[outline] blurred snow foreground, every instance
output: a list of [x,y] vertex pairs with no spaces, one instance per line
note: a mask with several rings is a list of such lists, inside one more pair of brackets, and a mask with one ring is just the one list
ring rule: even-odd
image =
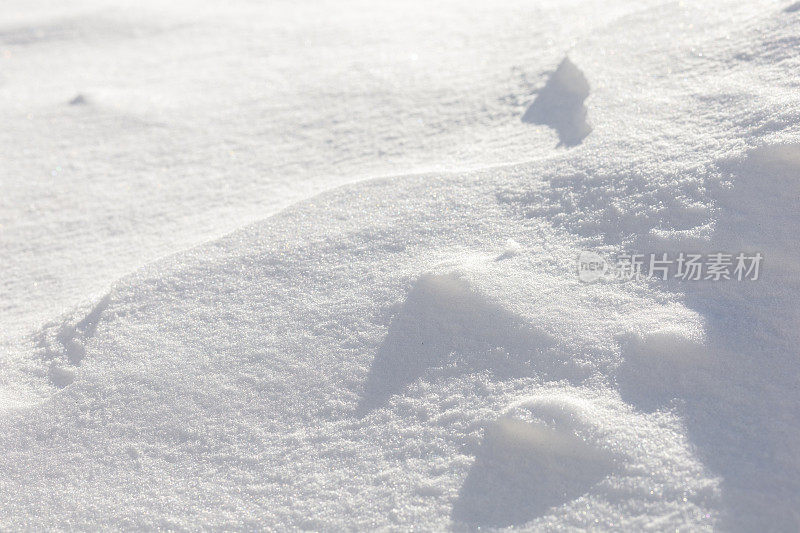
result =
[[[256,8],[236,2],[224,16],[204,2],[182,31],[180,5],[159,18],[124,24],[107,10],[45,16],[45,4],[0,24],[0,47],[11,67],[0,73],[0,95],[20,98],[2,113],[14,130],[1,132],[4,153],[2,186],[13,200],[52,209],[43,228],[16,202],[3,214],[3,251],[21,254],[4,260],[17,281],[4,280],[13,334],[0,355],[0,526],[10,529],[365,529],[560,528],[796,531],[800,526],[800,244],[800,55],[800,10],[768,0],[754,3],[597,5],[590,2],[530,8],[514,4],[471,15],[461,5],[385,7],[323,5],[270,8],[286,29],[262,52],[256,37],[217,54],[195,53],[180,39],[203,41],[206,23],[217,16],[224,31],[259,29]],[[285,103],[253,104],[248,91],[213,95],[262,114],[239,118],[174,79],[147,117],[114,78],[87,71],[83,86],[61,97],[55,84],[24,98],[22,87],[37,82],[18,58],[47,63],[45,52],[61,47],[80,56],[93,38],[124,59],[131,38],[173,51],[180,60],[242,74],[249,53],[266,61],[294,86],[272,91]],[[765,263],[757,281],[580,283],[574,260],[586,249],[610,255],[634,251],[761,252]],[[216,180],[174,143],[164,152],[159,143],[181,130],[198,149],[227,141],[251,163],[204,154],[234,191],[220,203]],[[63,179],[78,189],[15,181],[63,150],[75,155]],[[309,193],[374,173],[434,167],[437,159],[451,162],[428,172],[360,181],[310,197],[223,237],[210,238]],[[394,34],[387,28],[412,28],[415,12],[431,27],[457,28],[462,64],[439,45],[436,34]],[[70,310],[37,326],[45,304],[23,304],[37,279]],[[323,60],[298,45],[327,9],[332,29]],[[91,280],[117,273],[100,255],[131,248],[120,260],[132,270],[103,291]],[[296,95],[309,76],[298,68],[318,60],[334,66],[316,71],[331,87]],[[175,216],[119,227],[117,209],[153,215],[173,208]],[[265,139],[273,144],[287,166],[266,168],[253,152]],[[431,92],[409,81],[407,100],[375,80],[403,80],[412,71]],[[80,122],[87,145],[74,132],[60,144],[28,122],[62,131]],[[58,228],[63,209],[98,231]],[[182,248],[206,242],[133,269],[132,259]],[[113,153],[130,168],[99,171],[92,166]],[[262,190],[284,191],[281,202],[257,203]],[[363,120],[364,137],[350,137],[352,112]],[[75,260],[69,276],[54,267],[60,257]],[[124,151],[130,144],[157,163],[150,164]],[[21,149],[37,134],[40,142],[29,159]],[[333,150],[324,142],[326,130],[341,137]],[[92,202],[86,209],[70,202],[72,193]],[[321,94],[332,107],[306,106]],[[441,78],[441,65],[455,65],[453,76]],[[371,54],[375,43],[394,59]],[[462,155],[470,171],[450,164]],[[263,169],[263,190],[251,184]],[[532,38],[545,51],[530,54]],[[358,82],[339,77],[353,69]],[[153,186],[164,194],[139,196]],[[93,175],[102,186],[80,182]]]

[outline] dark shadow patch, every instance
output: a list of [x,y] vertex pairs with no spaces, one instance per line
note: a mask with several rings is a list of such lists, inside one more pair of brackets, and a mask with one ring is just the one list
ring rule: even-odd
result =
[[800,531],[800,414],[799,330],[800,252],[800,145],[763,146],[749,152],[746,158],[723,161],[718,167],[725,180],[709,182],[709,193],[716,202],[718,218],[708,251],[764,256],[757,281],[707,281],[681,285],[686,305],[703,316],[707,329],[701,350],[679,339],[645,335],[622,344],[623,363],[617,377],[622,399],[645,411],[656,410],[676,400],[690,440],[703,464],[720,477],[724,504],[719,529],[727,531]]
[[651,412],[669,405],[673,400],[707,394],[711,392],[717,379],[714,374],[715,356],[703,345],[676,334],[656,333],[645,336],[631,336],[620,340],[625,363],[620,367],[617,377],[617,382],[623,401],[634,405],[646,412]]

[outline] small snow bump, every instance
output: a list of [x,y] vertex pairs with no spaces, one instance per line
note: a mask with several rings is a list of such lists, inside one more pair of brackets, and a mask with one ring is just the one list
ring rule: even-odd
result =
[[126,447],[125,451],[126,453],[130,458],[135,460],[139,458],[139,452],[135,446],[131,445],[130,445]]
[[442,495],[443,489],[439,486],[433,483],[426,482],[421,484],[417,486],[416,491],[419,496],[426,497],[437,497]]
[[69,105],[72,106],[79,106],[86,105],[88,104],[88,100],[84,95],[79,93],[69,101]]
[[75,379],[76,375],[74,370],[70,368],[67,368],[58,364],[52,364],[49,370],[49,376],[52,383],[59,388],[63,388],[73,383]]
[[503,371],[509,365],[513,367],[523,361],[536,361],[540,366],[544,365],[542,354],[553,347],[554,339],[476,289],[456,271],[444,273],[424,273],[417,278],[389,325],[389,330],[372,362],[357,411],[360,417],[382,405],[392,396],[401,392],[411,383],[424,376],[432,369],[447,366],[469,372],[479,369]]
[[533,424],[513,418],[502,418],[487,427],[483,442],[451,512],[455,520],[479,527],[505,527],[522,525],[550,509],[585,494],[590,487],[611,473],[613,469],[613,461],[606,452],[589,444],[567,431],[538,424]]
[[513,239],[509,238],[506,242],[503,250],[501,254],[496,257],[497,261],[502,260],[510,258],[515,256],[519,254],[522,250],[522,246],[518,242]]

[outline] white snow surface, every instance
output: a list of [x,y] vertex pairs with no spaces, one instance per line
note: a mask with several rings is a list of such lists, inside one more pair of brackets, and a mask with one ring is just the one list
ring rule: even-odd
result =
[[[790,2],[508,2],[500,5],[451,2],[132,2],[4,0],[0,22],[0,231],[0,347],[0,528],[11,530],[183,529],[366,530],[526,529],[797,531],[800,524],[800,106],[800,11]],[[580,282],[575,267],[581,249],[613,254],[628,251],[760,251],[765,257],[760,280],[750,282]]]

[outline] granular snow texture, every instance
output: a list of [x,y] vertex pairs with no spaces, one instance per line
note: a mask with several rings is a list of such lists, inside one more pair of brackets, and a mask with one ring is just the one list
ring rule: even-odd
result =
[[[799,14],[785,3],[621,4],[603,8],[592,2],[468,9],[459,5],[256,5],[200,3],[188,18],[185,4],[146,7],[47,14],[47,2],[34,2],[29,15],[13,0],[11,19],[0,26],[0,52],[10,64],[0,75],[0,96],[18,100],[0,111],[13,129],[1,132],[3,205],[1,220],[7,334],[0,360],[0,527],[11,530],[183,529],[368,530],[526,529],[796,531],[800,526],[800,281],[800,167]],[[583,249],[608,255],[634,251],[761,252],[765,262],[758,281],[579,281],[575,261]],[[81,88],[48,80],[40,93],[22,94],[38,64],[64,76],[53,49],[83,65]],[[131,40],[171,54],[139,57]]]

